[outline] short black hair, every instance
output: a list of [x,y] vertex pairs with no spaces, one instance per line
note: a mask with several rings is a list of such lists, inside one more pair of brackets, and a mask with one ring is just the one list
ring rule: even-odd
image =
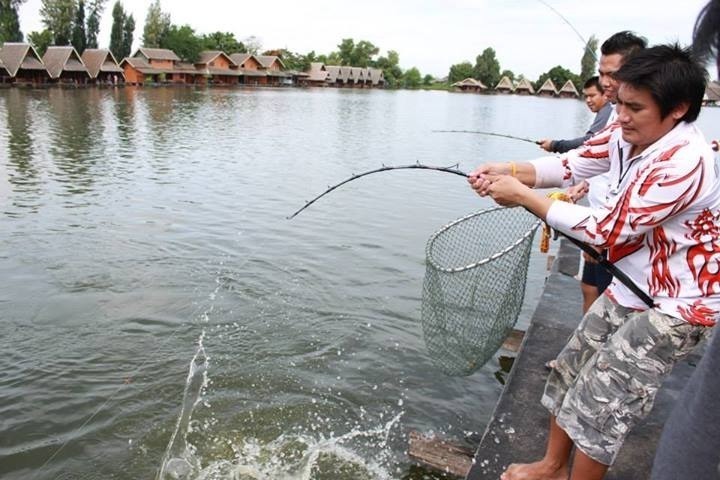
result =
[[604,55],[620,54],[623,58],[625,60],[635,53],[648,47],[646,39],[637,35],[630,31],[622,31],[614,34],[604,41],[601,47],[601,54]]
[[[710,0],[700,12],[694,26],[693,35],[693,52],[704,60],[709,60],[709,57],[720,54],[720,0]],[[720,57],[717,57],[718,69],[720,75]]]
[[639,51],[631,56],[615,74],[615,78],[619,81],[627,83],[635,88],[648,90],[659,107],[661,116],[663,120],[674,108],[684,103],[688,103],[689,109],[680,120],[692,122],[698,117],[706,87],[707,77],[707,72],[703,66],[689,48],[683,48],[676,44],[655,46]]
[[589,88],[596,87],[599,92],[602,93],[605,91],[600,83],[599,78],[598,76],[592,76],[586,80],[583,86],[583,89],[587,89]]

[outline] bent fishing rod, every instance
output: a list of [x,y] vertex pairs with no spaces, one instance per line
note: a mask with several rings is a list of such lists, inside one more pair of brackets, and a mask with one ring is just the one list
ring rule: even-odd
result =
[[339,183],[329,187],[323,192],[311,200],[306,202],[304,206],[299,209],[291,215],[287,217],[288,220],[292,219],[305,209],[324,196],[343,185],[359,178],[372,174],[391,170],[408,169],[419,169],[440,171],[454,174],[468,178],[467,174],[457,169],[458,164],[452,165],[447,167],[424,165],[419,163],[397,166],[386,166],[384,165],[380,168],[368,171],[358,174],[354,174],[350,177]]
[[[574,238],[558,230],[554,230],[560,234],[587,254],[627,287],[650,308],[654,308],[655,304],[652,298],[639,287],[622,271],[612,263],[603,255],[590,245]],[[315,197],[287,218],[289,221],[318,200],[341,186],[358,179],[376,173],[404,169],[412,169],[431,170],[449,173],[468,178],[468,174],[460,170],[458,164],[447,167],[426,165],[418,163],[409,165],[389,166],[384,165],[380,168],[353,175],[337,184],[330,186],[323,192]],[[524,207],[528,212],[537,217],[537,215]]]
[[493,136],[511,139],[522,141],[535,144],[540,144],[540,142],[532,139],[512,135],[493,132],[473,130],[432,130],[433,133],[460,133],[477,134],[484,135]]

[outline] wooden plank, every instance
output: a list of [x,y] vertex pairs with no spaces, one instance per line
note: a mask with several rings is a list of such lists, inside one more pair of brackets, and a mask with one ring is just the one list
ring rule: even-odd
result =
[[462,446],[456,445],[435,436],[428,436],[416,431],[410,431],[409,436],[409,444],[408,455],[420,463],[433,469],[449,474],[464,478],[468,473],[472,464],[473,453],[472,449]]
[[525,332],[521,330],[513,329],[503,343],[502,348],[515,353],[519,351]]

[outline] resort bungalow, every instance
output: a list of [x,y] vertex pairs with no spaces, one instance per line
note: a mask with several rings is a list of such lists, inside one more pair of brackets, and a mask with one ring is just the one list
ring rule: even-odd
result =
[[360,67],[351,67],[351,72],[350,77],[353,83],[355,88],[364,88],[366,81],[366,75],[367,69]]
[[579,94],[575,86],[571,80],[567,80],[563,86],[558,93],[561,98],[578,98]]
[[549,78],[547,78],[543,85],[539,88],[538,92],[538,96],[542,96],[553,97],[557,95],[557,89],[553,81]]
[[326,81],[328,77],[328,72],[325,66],[322,62],[312,62],[307,77],[302,80],[302,85],[313,86],[326,86]]
[[468,77],[461,81],[456,82],[451,85],[456,91],[464,92],[479,93],[488,88],[480,81],[473,78]]
[[511,81],[507,76],[503,76],[495,87],[494,90],[500,93],[511,93],[514,91],[514,87]]
[[45,67],[40,57],[32,46],[26,43],[21,43],[5,42],[0,50],[0,59],[8,74],[11,82],[15,84],[26,85],[39,85],[47,82],[48,75]]
[[330,86],[342,86],[342,82],[340,78],[340,67],[336,66],[326,65],[325,67],[328,73],[327,78],[327,84]]
[[235,63],[239,73],[238,79],[238,83],[248,85],[255,85],[264,84],[266,81],[267,73],[262,68],[262,66],[258,59],[254,55],[246,53],[234,53],[229,56],[231,60]]
[[339,77],[338,77],[343,86],[347,86],[351,81],[351,79],[352,67],[348,66],[341,66],[340,68]]
[[519,82],[515,89],[515,93],[522,95],[531,95],[535,93],[532,85],[527,79],[523,78]]
[[126,82],[131,84],[140,85],[147,83],[195,83],[195,68],[189,65],[180,65],[180,58],[173,52],[167,49],[145,48],[139,48],[134,55],[123,60],[121,64],[125,74]]
[[279,56],[273,56],[260,55],[255,57],[257,58],[266,74],[265,83],[269,85],[288,85],[292,84],[291,76],[290,76],[284,72],[285,68],[286,68]]
[[115,85],[124,84],[125,80],[123,69],[118,65],[117,61],[111,52],[107,49],[86,49],[81,56],[83,62],[86,68],[91,82],[98,84],[102,84]]
[[49,46],[43,56],[42,60],[44,64],[51,81],[64,85],[84,85],[88,83],[89,77],[88,71],[81,58],[73,46]]
[[368,66],[368,74],[366,78],[368,78],[372,87],[377,87],[382,88],[385,86],[385,82],[384,73],[382,69],[373,68]]
[[212,50],[214,51],[202,51],[198,60],[195,64],[197,75],[197,83],[204,82],[219,85],[234,85],[239,83],[238,78],[242,73],[235,62],[227,55],[221,51]]

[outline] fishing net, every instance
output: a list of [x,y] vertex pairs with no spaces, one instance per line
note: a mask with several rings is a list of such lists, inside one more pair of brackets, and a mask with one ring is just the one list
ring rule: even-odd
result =
[[422,324],[425,342],[431,358],[443,372],[454,376],[469,375],[485,364],[500,347],[517,321],[524,298],[527,271],[534,234],[540,223],[537,218],[522,208],[494,207],[471,214],[450,223],[431,236],[426,247],[426,271],[423,288],[422,309]]

